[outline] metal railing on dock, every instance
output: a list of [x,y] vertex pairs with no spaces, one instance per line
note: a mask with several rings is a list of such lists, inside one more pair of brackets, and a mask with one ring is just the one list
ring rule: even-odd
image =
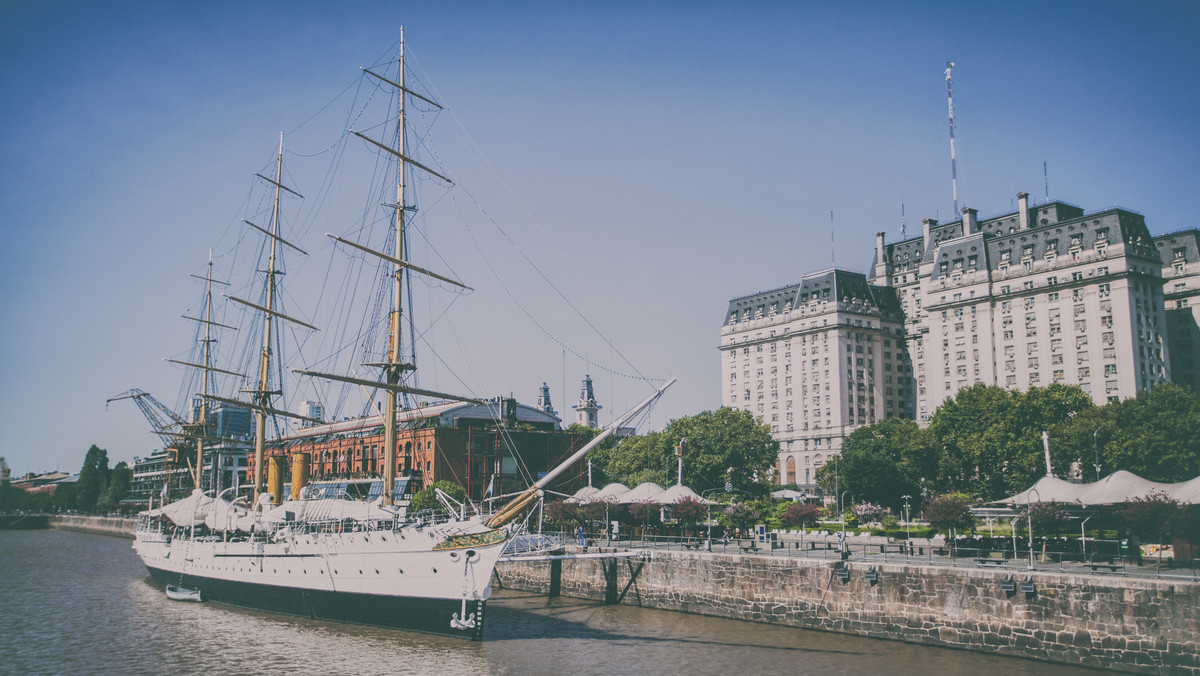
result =
[[1041,551],[1036,544],[1032,551],[1019,540],[1015,547],[977,546],[974,539],[948,540],[891,541],[881,537],[840,539],[836,533],[788,534],[763,542],[756,538],[714,538],[644,534],[609,536],[603,532],[582,534],[562,532],[557,534],[562,541],[592,547],[698,552],[838,561],[847,560],[868,563],[889,563],[1019,571],[1034,570],[1078,574],[1146,577],[1200,581],[1200,562],[1193,560],[1176,562],[1171,557],[1139,559],[1119,552],[1118,542],[1106,541],[1100,543],[1112,545],[1108,554],[1102,547],[1088,552]]

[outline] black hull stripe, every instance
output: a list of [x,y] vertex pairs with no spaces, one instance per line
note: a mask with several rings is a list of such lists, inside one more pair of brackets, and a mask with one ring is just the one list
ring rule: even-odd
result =
[[474,613],[476,626],[468,629],[452,629],[451,624],[452,616],[461,613],[462,602],[452,600],[322,591],[224,580],[176,573],[149,567],[150,574],[160,586],[175,585],[190,589],[199,589],[204,601],[275,613],[333,621],[415,631],[477,640],[482,640],[486,601],[467,601],[467,617]]

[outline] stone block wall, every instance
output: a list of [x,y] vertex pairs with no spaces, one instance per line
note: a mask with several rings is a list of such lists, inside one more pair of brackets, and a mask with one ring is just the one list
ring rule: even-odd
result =
[[[561,561],[560,591],[562,595],[665,609],[829,631],[1134,672],[1200,674],[1200,582],[1069,574],[1039,570],[1032,573],[1033,593],[1020,591],[1027,572],[874,563],[878,581],[867,580],[867,564],[848,562],[846,579],[839,574],[840,562],[687,552],[655,552],[652,559],[582,559]],[[551,585],[551,562],[500,563],[496,573],[503,587],[547,593]],[[1001,586],[1010,572],[1016,589],[1006,592]]]
[[57,529],[68,530],[123,537],[133,539],[137,522],[136,518],[124,517],[103,517],[51,515],[49,519],[49,527]]

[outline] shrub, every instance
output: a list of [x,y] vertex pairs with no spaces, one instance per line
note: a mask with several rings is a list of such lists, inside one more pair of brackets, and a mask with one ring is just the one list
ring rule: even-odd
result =
[[858,523],[869,523],[878,522],[887,511],[882,506],[867,502],[852,506],[851,510],[854,514]]
[[697,524],[705,520],[708,513],[708,508],[706,504],[697,499],[690,496],[685,496],[670,506],[672,516],[682,526],[689,526]]
[[761,514],[746,503],[735,502],[729,505],[724,511],[724,516],[729,525],[738,528],[747,528],[759,520]]
[[792,527],[799,526],[807,527],[815,524],[819,517],[823,515],[824,511],[822,508],[816,505],[795,503],[786,507],[780,517],[781,522],[786,526]]
[[550,523],[562,526],[574,525],[580,521],[581,511],[578,505],[573,503],[568,503],[561,499],[547,503],[544,508],[545,519]]
[[924,510],[924,520],[939,531],[944,530],[956,531],[968,529],[974,524],[975,520],[970,511],[970,500],[965,494],[955,493],[937,496],[928,501]]

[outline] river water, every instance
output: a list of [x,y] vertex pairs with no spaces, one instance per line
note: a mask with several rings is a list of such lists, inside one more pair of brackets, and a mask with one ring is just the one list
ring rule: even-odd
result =
[[489,603],[485,642],[475,643],[440,637],[279,616],[214,605],[170,601],[152,582],[125,539],[52,530],[38,531],[0,531],[0,673],[7,674],[375,674],[525,674],[753,674],[886,674],[893,676],[978,673],[1029,674],[1089,674],[1094,670],[822,632],[562,598],[552,599],[522,592],[498,591]]

